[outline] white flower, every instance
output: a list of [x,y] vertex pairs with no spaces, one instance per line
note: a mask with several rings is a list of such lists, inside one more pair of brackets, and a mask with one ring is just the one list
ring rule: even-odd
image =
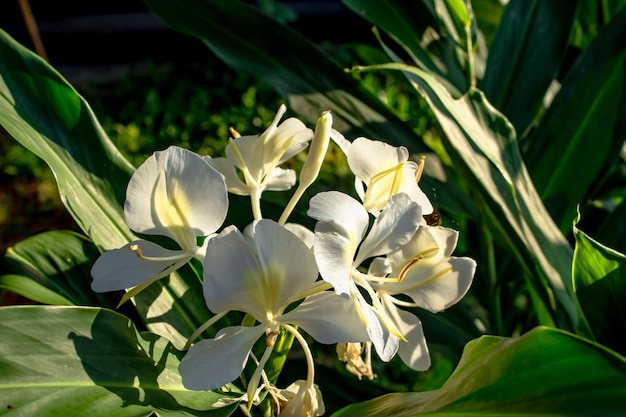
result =
[[[403,193],[391,197],[387,206],[375,220],[368,234],[369,216],[366,210],[358,201],[343,193],[332,191],[318,194],[311,199],[308,215],[318,220],[315,227],[314,253],[322,278],[331,284],[338,295],[352,299],[371,340],[379,356],[387,362],[397,353],[398,339],[402,335],[387,315],[376,294],[369,280],[369,276],[358,269],[361,264],[368,259],[386,254],[398,249],[409,241],[419,226],[425,223],[418,205],[411,201],[407,195]],[[362,294],[359,287],[369,294],[369,302]]]
[[[371,284],[380,297],[386,313],[406,338],[409,343],[400,343],[398,353],[405,364],[416,370],[428,369],[430,360],[420,321],[416,316],[396,306],[419,307],[435,313],[440,312],[457,303],[467,292],[472,282],[477,262],[469,258],[451,256],[456,246],[459,232],[443,227],[424,227],[419,228],[411,240],[400,248],[388,254],[386,258],[375,259],[370,265],[369,274],[394,277],[398,279],[375,282]],[[403,294],[413,301],[412,305],[393,296]]]
[[[133,231],[142,234],[168,237],[178,245],[179,249],[168,249],[147,240],[136,240],[119,249],[106,252],[99,257],[91,271],[93,277],[92,290],[100,292],[118,290],[140,285],[139,290],[155,280],[166,276],[186,263],[194,256],[200,256],[198,238],[213,235],[221,226],[228,211],[228,199],[225,182],[220,174],[195,153],[178,147],[170,147],[164,151],[156,152],[143,163],[132,176],[128,185],[124,210],[126,222]],[[125,298],[130,296],[130,291]]]
[[[279,125],[280,118],[285,114],[286,107],[281,105],[271,125],[260,135],[250,135],[233,138],[225,149],[226,156],[219,158],[206,157],[208,162],[224,176],[229,192],[240,195],[254,195],[266,190],[287,190],[295,184],[296,176],[294,171],[278,168],[278,166],[306,148],[313,135],[312,130],[308,128],[299,120],[295,118],[288,118]],[[237,169],[243,173],[243,180],[238,176]]]
[[351,143],[335,130],[331,136],[340,147],[346,155],[348,164],[355,177],[355,188],[367,211],[375,215],[385,207],[391,197],[399,193],[405,193],[421,207],[423,215],[433,213],[433,208],[428,198],[420,188],[418,184],[418,165],[413,161],[409,161],[409,151],[404,147],[395,147],[386,143],[361,137],[357,138]]
[[233,226],[229,227],[209,242],[204,263],[204,294],[208,308],[216,314],[234,310],[248,313],[259,323],[253,327],[234,326],[221,329],[214,339],[203,340],[193,345],[181,362],[180,369],[184,385],[190,390],[208,390],[218,388],[236,379],[242,372],[254,343],[265,334],[268,348],[249,384],[249,395],[251,399],[258,384],[261,370],[271,351],[276,335],[290,324],[298,325],[319,342],[328,344],[343,341],[359,341],[367,339],[350,302],[327,291],[310,296],[288,313],[284,311],[291,303],[298,300],[314,286],[318,272],[311,250],[293,233],[270,220],[260,220],[252,224],[243,234]]

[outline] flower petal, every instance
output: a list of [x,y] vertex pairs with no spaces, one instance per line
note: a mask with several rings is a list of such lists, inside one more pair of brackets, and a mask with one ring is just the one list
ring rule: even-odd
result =
[[294,234],[272,220],[264,219],[254,223],[254,243],[259,262],[263,271],[265,281],[260,289],[266,301],[269,311],[278,313],[294,295],[310,288],[317,279],[318,271],[313,254],[307,245]]
[[405,147],[395,147],[384,142],[369,139],[363,137],[359,137],[353,141],[347,156],[348,163],[353,173],[360,179],[368,185],[371,178],[383,171],[384,171],[408,160],[409,153]]
[[321,277],[328,282],[334,287],[335,292],[343,297],[349,297],[352,279],[351,277],[353,264],[353,260],[359,241],[355,241],[349,238],[344,228],[337,223],[330,221],[319,221],[316,225],[315,229],[314,250],[314,255]]
[[[185,251],[177,251],[165,249],[150,241],[138,240],[128,244],[121,248],[103,253],[96,261],[91,270],[93,281],[91,287],[95,292],[104,292],[125,289],[144,283],[150,280],[155,280],[166,276],[186,263],[192,257],[186,255]],[[137,253],[129,248],[134,245],[139,245],[144,256],[155,260],[146,260],[139,257]],[[157,260],[161,258],[166,260]]]
[[294,170],[288,169],[284,169],[276,167],[272,171],[269,178],[266,178],[265,181],[264,189],[270,191],[282,191],[290,189],[296,182],[296,175]]
[[143,163],[132,176],[127,189],[127,196],[124,208],[126,221],[130,228],[136,232],[170,237],[187,250],[195,249],[195,237],[212,234],[220,227],[226,217],[228,206],[226,187],[223,177],[200,156],[183,148],[172,146],[164,151],[156,152]]
[[391,284],[394,294],[403,293],[407,295],[420,307],[433,312],[440,312],[457,303],[467,292],[472,282],[477,262],[470,258],[458,258],[452,257],[448,261],[435,264],[429,264],[419,265],[419,262],[411,268],[402,282]]
[[318,193],[309,200],[309,209],[306,213],[312,218],[322,221],[333,221],[342,226],[347,232],[350,238],[356,239],[360,242],[366,231],[369,223],[369,215],[363,207],[358,201],[346,194],[336,191]]
[[383,318],[384,311],[379,312],[363,300],[362,297],[358,297],[361,308],[368,321],[366,328],[371,341],[380,359],[386,362],[390,361],[396,354],[399,346],[400,340],[397,336],[391,333],[387,327],[383,323],[384,320],[389,318]]
[[219,388],[235,379],[240,375],[244,368],[253,345],[265,332],[265,326],[261,325],[254,327],[234,326],[221,329],[214,339],[203,340],[193,345],[181,361],[179,368],[183,384],[188,390],[210,390]]
[[248,186],[239,178],[236,168],[231,159],[225,157],[213,158],[205,155],[204,157],[208,164],[218,171],[224,178],[227,186],[228,192],[238,195],[242,195],[245,196],[250,194]]
[[391,296],[386,295],[382,297],[382,302],[388,315],[395,323],[397,327],[406,339],[406,341],[401,341],[398,348],[398,354],[405,364],[412,369],[419,371],[426,371],[430,366],[430,357],[420,320],[414,315],[398,308],[391,301]]
[[368,258],[386,254],[397,249],[408,242],[412,238],[420,224],[425,224],[422,215],[420,207],[408,198],[407,194],[401,193],[392,197],[386,207],[375,220],[373,225],[367,236],[362,243],[355,261],[355,265],[359,265]]
[[233,310],[248,312],[258,319],[265,317],[264,303],[262,299],[263,294],[250,290],[249,285],[256,289],[260,268],[256,255],[240,231],[234,226],[229,226],[209,241],[204,262],[204,270],[203,291],[207,307],[215,314],[226,311]]
[[356,312],[352,301],[338,296],[333,292],[326,291],[309,297],[294,309],[278,318],[280,322],[298,325],[320,343],[329,344],[341,342],[362,342],[370,340]]

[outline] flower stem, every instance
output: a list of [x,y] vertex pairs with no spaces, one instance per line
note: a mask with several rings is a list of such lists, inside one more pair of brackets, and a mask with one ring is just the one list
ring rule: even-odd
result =
[[312,354],[310,349],[306,341],[302,335],[293,327],[287,324],[282,324],[283,329],[284,328],[292,334],[293,334],[300,344],[304,352],[307,364],[308,369],[306,383],[308,388],[312,388],[314,383],[314,363]]

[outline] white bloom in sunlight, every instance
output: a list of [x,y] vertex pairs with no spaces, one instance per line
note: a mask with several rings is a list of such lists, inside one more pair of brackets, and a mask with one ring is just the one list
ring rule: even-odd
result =
[[[386,312],[394,321],[409,343],[400,343],[398,353],[402,360],[411,368],[417,370],[425,370],[430,366],[430,360],[420,321],[415,315],[398,308],[398,306],[419,307],[435,313],[440,312],[457,303],[468,291],[472,282],[477,263],[472,259],[464,257],[460,258],[451,256],[457,244],[458,232],[446,227],[420,227],[411,240],[400,248],[388,254],[386,258],[377,258],[371,263],[369,273],[376,275],[385,275],[398,279],[372,283],[380,297]],[[401,294],[408,296],[412,303],[393,297]]]
[[197,238],[213,235],[221,226],[228,211],[228,199],[225,182],[221,175],[202,158],[189,150],[173,146],[163,151],[155,152],[133,173],[127,188],[124,213],[127,224],[134,231],[141,234],[168,237],[178,245],[179,249],[167,249],[147,240],[136,240],[119,249],[106,252],[99,257],[91,271],[93,278],[92,289],[99,292],[118,290],[140,285],[124,297],[129,297],[155,280],[166,276],[186,263],[194,256],[202,256]]
[[350,302],[329,291],[318,292],[305,298],[303,302],[289,312],[284,312],[289,305],[309,294],[316,284],[318,271],[311,249],[292,232],[270,220],[261,220],[255,222],[242,233],[233,226],[227,228],[209,242],[204,263],[204,275],[203,288],[207,306],[215,314],[236,310],[250,314],[259,323],[253,327],[234,326],[221,329],[214,339],[203,340],[193,345],[181,362],[179,369],[186,388],[194,390],[209,390],[218,388],[236,379],[244,368],[253,346],[258,339],[265,335],[268,348],[261,359],[254,376],[249,382],[249,395],[251,399],[258,385],[259,375],[271,351],[275,338],[282,328],[292,324],[300,327],[319,342],[328,344],[343,341],[360,341],[368,339]]
[[348,164],[355,177],[355,184],[357,193],[361,199],[366,210],[375,215],[383,209],[391,197],[399,193],[405,193],[421,207],[423,215],[432,213],[433,208],[428,198],[420,188],[418,184],[418,164],[413,161],[409,161],[409,151],[404,147],[395,147],[383,142],[360,137],[351,142],[347,141],[338,131],[333,131],[331,137],[340,147],[346,155]]
[[[391,197],[386,207],[375,220],[368,233],[369,215],[361,203],[347,195],[336,191],[318,193],[311,199],[308,215],[318,221],[315,227],[314,253],[322,278],[333,286],[336,293],[353,301],[377,353],[383,360],[388,361],[396,354],[401,333],[387,315],[370,282],[371,277],[357,269],[365,260],[395,251],[410,240],[419,226],[425,223],[419,206],[403,193]],[[367,293],[369,300],[361,293],[360,288]]]
[[[296,181],[296,176],[293,170],[277,168],[278,166],[306,148],[313,135],[313,131],[305,126],[301,121],[295,118],[288,118],[279,125],[279,121],[286,111],[286,107],[281,105],[271,125],[260,135],[250,135],[237,137],[230,141],[225,150],[226,156],[218,158],[206,157],[207,161],[224,176],[229,192],[239,195],[256,195],[265,190],[286,190],[292,187]],[[243,181],[240,177],[238,171],[242,173]]]
[[287,403],[286,407],[281,410],[277,417],[315,417],[322,416],[325,412],[325,407],[322,399],[322,395],[317,384],[309,387],[305,380],[298,380],[285,389],[280,391],[281,396],[285,399]]

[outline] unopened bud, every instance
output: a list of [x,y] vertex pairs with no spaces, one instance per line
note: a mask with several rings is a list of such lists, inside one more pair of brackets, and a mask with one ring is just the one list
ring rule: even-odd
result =
[[300,186],[310,186],[317,177],[327,151],[330,140],[330,133],[332,126],[332,116],[330,111],[325,111],[320,117],[317,122],[313,139],[312,139],[308,155],[300,174]]

